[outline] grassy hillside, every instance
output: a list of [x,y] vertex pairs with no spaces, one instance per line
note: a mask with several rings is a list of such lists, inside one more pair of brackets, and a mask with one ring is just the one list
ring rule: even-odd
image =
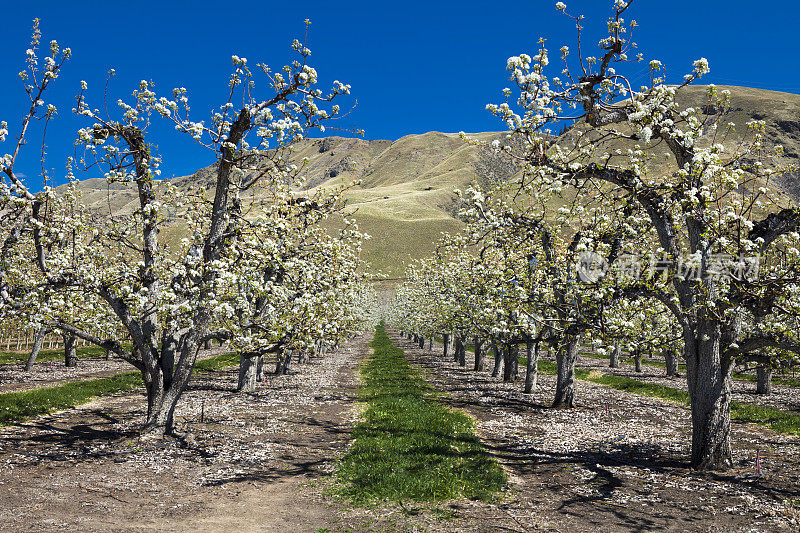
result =
[[[373,265],[373,269],[393,278],[400,277],[409,258],[423,256],[431,252],[440,233],[456,231],[460,224],[454,217],[454,189],[463,187],[475,180],[484,183],[508,178],[518,170],[510,162],[485,150],[462,143],[457,134],[430,132],[425,134],[404,136],[396,141],[333,137],[305,140],[295,147],[294,158],[299,162],[307,158],[306,172],[308,188],[358,178],[362,182],[348,193],[348,203],[362,229],[374,237],[364,245],[365,257]],[[724,140],[732,150],[746,133],[745,123],[752,119],[764,119],[767,124],[767,149],[781,143],[785,155],[774,162],[798,165],[800,161],[800,95],[740,87],[718,86],[732,91],[731,108],[723,118],[723,123],[734,122],[737,132]],[[83,202],[103,212],[130,212],[136,208],[138,200],[133,187],[116,184],[109,185],[103,179],[90,179],[80,183]],[[706,86],[686,87],[681,98],[683,105],[696,107],[708,114],[720,112],[706,107]],[[213,185],[213,167],[207,167],[190,176],[174,178],[173,183],[180,188],[192,184]],[[786,174],[770,186],[781,188],[794,199],[800,197],[800,174],[795,171]],[[480,133],[470,135],[483,140],[497,139],[502,133]]]

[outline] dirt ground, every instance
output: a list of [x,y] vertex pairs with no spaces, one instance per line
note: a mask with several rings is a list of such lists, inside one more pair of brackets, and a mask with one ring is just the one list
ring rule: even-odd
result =
[[369,338],[358,338],[321,360],[295,366],[295,373],[288,376],[269,376],[260,389],[245,395],[234,393],[236,370],[196,375],[175,414],[183,430],[191,430],[184,446],[172,441],[138,441],[134,432],[142,420],[144,401],[142,393],[127,393],[101,398],[79,407],[0,430],[0,531],[37,531],[55,529],[74,531],[143,531],[148,530],[215,531],[311,531],[336,525],[337,517],[332,504],[323,499],[321,480],[331,472],[347,444],[350,427],[358,414],[354,394],[357,364],[365,352]]
[[[356,338],[337,352],[293,369],[291,376],[270,376],[254,393],[234,394],[235,369],[196,375],[175,416],[189,436],[183,445],[172,440],[140,441],[134,433],[143,416],[144,399],[141,393],[125,393],[99,399],[80,407],[0,429],[0,531],[78,530],[83,531],[531,531],[798,531],[800,511],[786,500],[800,500],[800,442],[754,426],[733,424],[735,469],[724,474],[697,474],[686,467],[689,424],[688,411],[683,407],[585,382],[579,382],[579,408],[567,411],[547,409],[554,385],[552,376],[542,376],[535,395],[520,394],[521,384],[503,384],[485,373],[474,373],[442,359],[439,346],[433,354],[393,335],[412,363],[422,369],[430,383],[446,393],[441,400],[476,417],[478,434],[510,476],[509,488],[493,503],[460,500],[421,504],[410,502],[355,507],[333,495],[335,462],[347,449],[350,431],[359,414],[357,370],[372,335]],[[753,478],[755,449],[762,455],[763,476]]]
[[[487,372],[475,373],[442,358],[439,344],[432,353],[394,335],[393,339],[404,349],[410,360],[426,371],[426,377],[437,389],[447,391],[449,404],[476,417],[479,435],[508,472],[511,480],[506,501],[498,507],[496,525],[484,522],[478,530],[551,530],[577,532],[604,531],[798,531],[800,522],[800,441],[753,425],[734,422],[732,433],[735,468],[723,474],[700,474],[687,467],[690,437],[690,420],[687,408],[657,399],[629,394],[589,382],[578,382],[578,409],[557,411],[547,407],[552,399],[555,376],[540,375],[538,389],[531,395],[521,394],[522,383],[504,384]],[[467,523],[470,515],[488,514],[489,509],[474,505],[457,512]],[[754,478],[756,449],[761,457],[762,475]]]

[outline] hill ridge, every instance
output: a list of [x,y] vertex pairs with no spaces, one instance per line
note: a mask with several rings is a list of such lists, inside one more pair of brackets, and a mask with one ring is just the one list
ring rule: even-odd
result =
[[[363,230],[374,237],[364,245],[365,256],[375,268],[392,277],[400,276],[409,257],[420,257],[432,252],[441,231],[454,232],[462,225],[455,217],[455,188],[463,188],[471,182],[486,183],[509,178],[518,170],[514,164],[488,150],[461,142],[458,133],[434,131],[407,135],[394,140],[342,136],[338,135],[305,139],[294,146],[293,157],[294,161],[308,160],[306,171],[308,189],[358,177],[362,182],[347,193],[348,204],[356,210],[354,216]],[[766,147],[783,144],[785,155],[776,162],[797,165],[800,161],[800,95],[745,87],[718,85],[718,89],[731,90],[731,107],[725,114],[726,120],[735,123],[740,136],[746,122],[753,118],[766,120]],[[136,208],[137,196],[132,186],[106,183],[101,177],[79,182],[83,203],[104,212],[130,212]],[[681,105],[696,107],[707,115],[719,112],[704,105],[708,86],[689,86],[682,90]],[[168,181],[179,187],[194,185],[211,186],[213,165],[198,169],[193,175],[175,177]],[[800,198],[800,173],[796,170],[781,177],[779,184],[793,199]],[[488,141],[502,137],[506,132],[479,132],[468,134],[472,138]]]

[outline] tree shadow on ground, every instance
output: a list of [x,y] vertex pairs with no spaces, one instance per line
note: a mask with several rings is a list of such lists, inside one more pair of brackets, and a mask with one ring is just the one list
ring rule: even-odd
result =
[[[554,450],[544,440],[544,432],[537,425],[548,423],[550,408],[503,386],[499,378],[485,373],[474,373],[471,368],[455,368],[438,353],[420,350],[401,341],[399,345],[414,363],[425,370],[426,377],[452,396],[443,396],[446,405],[465,410],[483,422],[502,423],[503,417],[526,413],[533,417],[524,434],[511,436],[489,431],[481,435],[490,453],[510,470],[519,481],[520,499],[526,499],[542,510],[546,509],[566,519],[561,524],[575,530],[613,530],[642,531],[695,529],[700,521],[711,520],[719,512],[705,509],[701,499],[694,498],[691,489],[679,488],[672,482],[682,478],[691,487],[702,487],[715,492],[733,505],[737,500],[729,494],[743,492],[762,497],[767,496],[777,501],[797,498],[797,484],[776,482],[777,480],[800,479],[785,471],[771,479],[767,476],[753,479],[733,473],[703,473],[690,470],[685,448],[677,449],[658,443],[637,442],[625,443],[613,439],[598,443],[591,438],[575,442],[565,452],[563,446]],[[588,420],[593,424],[603,422],[603,406],[585,406],[574,411],[590,410]],[[762,447],[785,446],[786,442],[774,442],[774,437],[764,436]],[[642,419],[642,423],[660,424],[665,421],[654,414],[651,418]],[[720,483],[731,488],[714,489]],[[642,378],[655,371],[636,375]]]
[[325,468],[328,463],[328,459],[317,459],[313,460],[296,460],[283,465],[261,470],[239,473],[211,481],[204,482],[203,486],[214,487],[224,486],[229,484],[257,482],[268,483],[280,482],[283,479],[301,476],[311,479],[318,478],[326,475]]

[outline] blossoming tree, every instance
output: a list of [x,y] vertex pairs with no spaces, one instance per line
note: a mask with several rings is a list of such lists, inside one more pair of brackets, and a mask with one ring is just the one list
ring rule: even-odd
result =
[[[524,149],[516,149],[512,143],[498,143],[497,148],[524,162],[527,177],[546,177],[566,190],[571,197],[594,197],[611,210],[626,204],[631,212],[625,217],[648,229],[641,239],[624,243],[627,251],[658,256],[663,276],[648,280],[629,280],[616,286],[619,296],[656,298],[669,310],[682,331],[692,414],[692,465],[701,469],[727,468],[731,463],[729,402],[731,370],[736,358],[771,346],[796,351],[800,347],[794,335],[797,312],[797,246],[800,215],[794,203],[773,192],[774,175],[781,170],[770,167],[763,140],[763,123],[753,121],[731,151],[725,139],[737,134],[721,120],[725,113],[705,114],[698,108],[683,108],[678,101],[682,89],[710,71],[706,59],[698,59],[680,85],[669,85],[660,76],[661,62],[651,60],[652,84],[636,88],[620,70],[635,59],[628,56],[635,46],[630,36],[636,24],[623,18],[633,1],[615,0],[606,38],[599,40],[600,57],[587,56],[579,49],[577,61],[571,63],[567,46],[561,49],[563,68],[559,78],[545,75],[550,56],[543,45],[534,56],[522,55],[508,59],[508,69],[518,94],[512,101],[510,88],[505,91],[508,101],[488,108],[505,122],[516,138],[523,139]],[[709,87],[707,109],[726,109],[730,95]],[[565,120],[579,121],[558,143],[552,143],[547,131]],[[576,21],[580,33],[582,17],[569,15]],[[568,13],[566,6],[559,1],[556,8]]]
[[[42,99],[70,52],[53,41],[41,70],[36,57],[37,33],[28,56],[28,68],[24,77],[32,105],[18,133],[15,151],[3,158],[3,200],[8,218],[0,280],[5,308],[14,309],[32,295],[53,300],[57,294],[79,295],[100,303],[129,336],[134,348],[129,352],[111,327],[100,335],[50,312],[36,318],[42,324],[65,331],[109,350],[141,371],[147,391],[148,410],[143,433],[170,433],[174,431],[173,411],[190,377],[199,350],[208,339],[227,337],[222,323],[249,310],[245,301],[223,299],[243,280],[243,271],[231,250],[252,247],[254,242],[241,236],[259,222],[249,219],[243,194],[264,183],[295,183],[303,168],[291,164],[287,156],[292,145],[338,112],[336,104],[324,110],[322,106],[350,88],[336,81],[328,94],[316,89],[317,73],[308,63],[310,52],[299,40],[292,43],[296,59],[276,71],[261,63],[255,67],[270,95],[257,99],[260,84],[246,59],[235,56],[225,101],[207,122],[191,119],[186,88],[175,89],[169,98],[157,95],[143,80],[130,103],[118,101],[118,118],[89,106],[84,82],[74,111],[88,123],[78,133],[78,144],[83,150],[74,166],[102,169],[107,180],[135,184],[139,205],[132,214],[113,214],[99,221],[73,197],[58,195],[49,187],[37,195],[24,185],[14,170],[19,151],[26,141],[27,125],[37,117],[51,118],[56,110]],[[217,161],[210,199],[205,191],[181,192],[159,181],[161,157],[156,155],[148,133],[152,119],[171,121],[179,132],[187,134],[215,154]],[[184,237],[177,246],[169,246],[158,236],[174,222],[168,213],[178,212]],[[36,287],[21,279],[11,279],[9,274],[23,265],[37,266]],[[69,211],[69,219],[51,215]]]

